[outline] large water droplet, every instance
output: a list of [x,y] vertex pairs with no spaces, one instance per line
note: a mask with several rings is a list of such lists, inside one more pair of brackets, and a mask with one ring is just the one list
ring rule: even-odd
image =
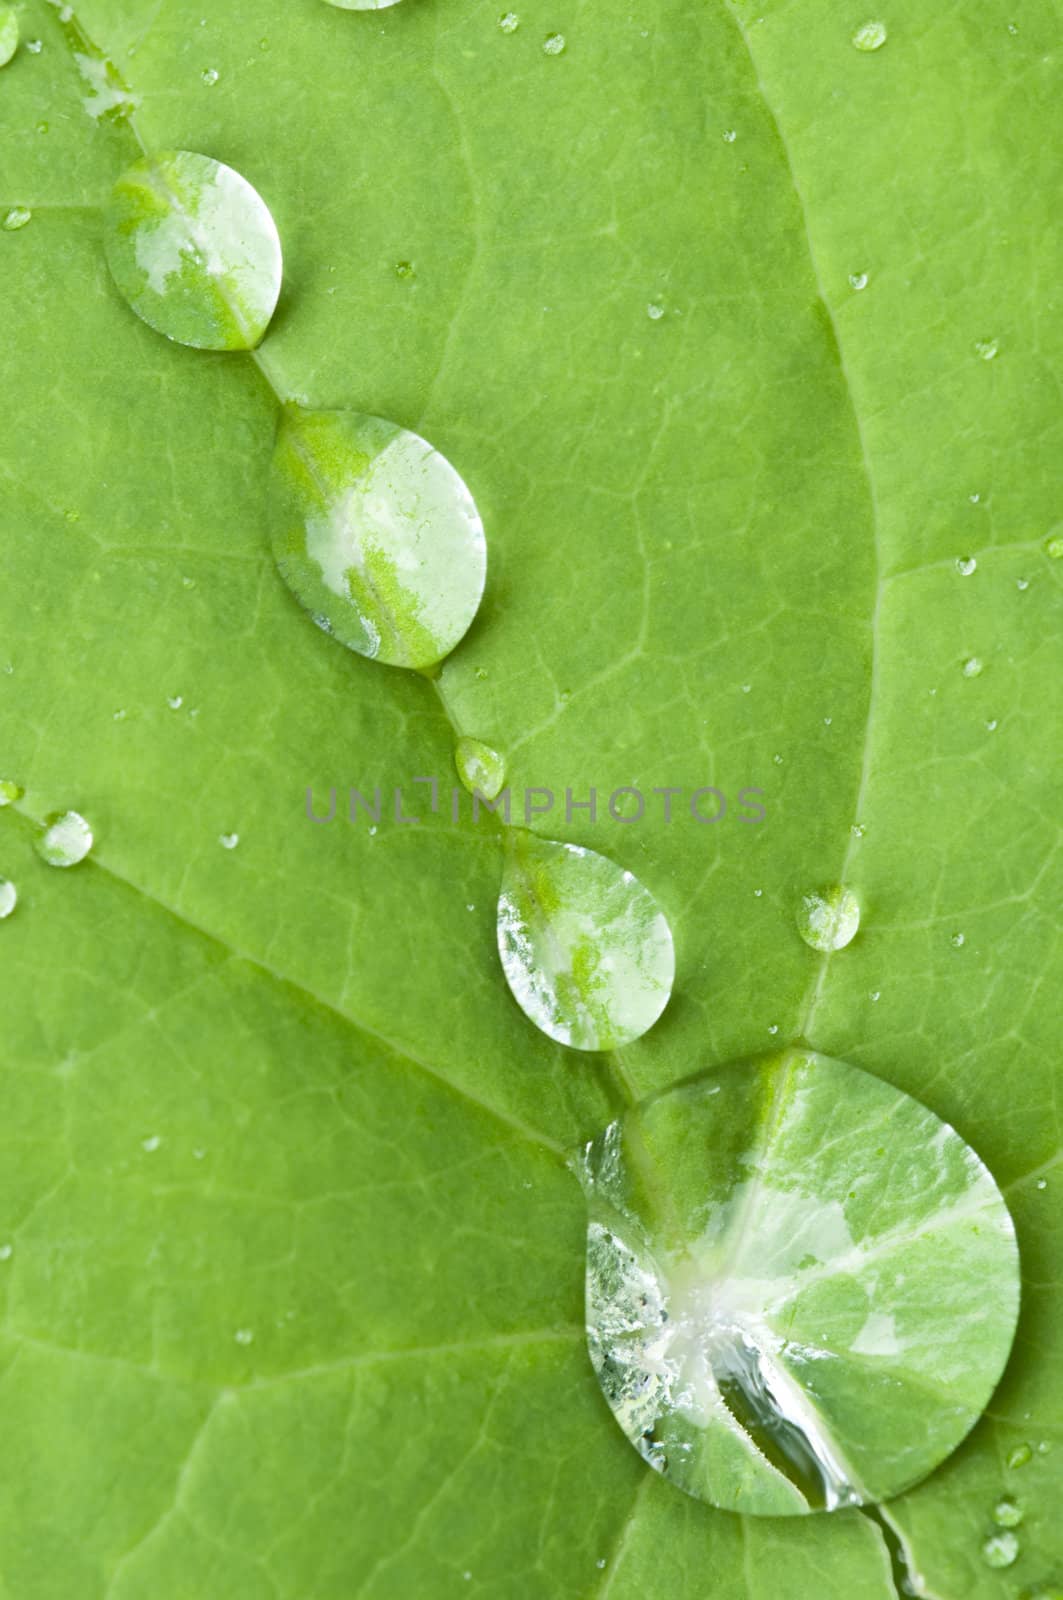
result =
[[853,290],[859,292],[864,290],[867,286],[869,282],[869,276],[867,272],[860,272],[849,275],[848,281]]
[[486,571],[486,542],[477,509],[462,479],[442,455],[421,437],[384,419],[346,411],[308,412],[289,407],[279,435],[273,466],[273,547],[280,571],[300,602],[346,645],[364,655],[391,664],[421,669],[439,661],[454,648],[470,626],[482,597]]
[[83,816],[73,810],[48,817],[46,831],[35,843],[38,853],[44,861],[53,866],[65,868],[75,865],[83,860],[91,850],[94,840],[92,829]]
[[1020,1552],[1020,1544],[1016,1534],[1009,1530],[996,1533],[986,1538],[981,1547],[982,1556],[987,1565],[995,1569],[1010,1567],[1016,1560]]
[[29,223],[32,217],[31,210],[23,206],[13,206],[6,211],[0,224],[4,231],[13,232],[21,230]]
[[0,878],[0,920],[8,918],[16,907],[18,897],[15,885],[8,880]]
[[105,241],[108,263],[118,288],[138,316],[168,338],[191,347],[220,350],[253,348],[261,340],[278,301],[282,275],[281,245],[271,213],[253,187],[233,169],[206,156],[186,151],[170,151],[138,161],[117,181],[107,215]]
[[503,969],[510,988],[525,1014],[550,1037],[581,1050],[609,1050],[630,1042],[645,1033],[659,1017],[670,997],[675,971],[674,947],[668,922],[654,898],[635,876],[604,856],[583,847],[541,839],[516,828],[507,834],[508,851],[498,906],[498,943]]
[[823,952],[832,952],[843,948],[850,943],[858,930],[860,921],[860,905],[852,891],[840,886],[835,886],[819,891],[811,891],[802,896],[796,912],[797,928],[805,942],[814,949]]
[[993,1512],[993,1520],[999,1527],[1010,1528],[1018,1527],[1024,1519],[1024,1512],[1020,1505],[1010,1497],[1003,1497],[995,1504]]
[[17,50],[19,39],[19,27],[18,16],[12,5],[4,4],[0,6],[0,66],[6,65],[12,58]]
[[[795,1050],[754,1065],[745,1062],[652,1098],[587,1145],[579,1167],[588,1202],[587,1323],[591,1361],[617,1421],[640,1454],[682,1490],[727,1509],[765,1515],[787,1515],[881,1501],[918,1482],[956,1447],[986,1405],[1009,1354],[1019,1307],[1018,1259],[1012,1222],[992,1176],[955,1131],[906,1094],[841,1062]],[[942,1330],[947,1323],[949,1360],[941,1361]]]
[[886,25],[880,21],[868,21],[861,25],[852,36],[852,43],[859,50],[866,52],[876,51],[884,45],[888,38]]
[[1007,1467],[1017,1469],[1028,1464],[1032,1458],[1033,1452],[1029,1443],[1023,1442],[1013,1448],[1007,1456]]
[[458,740],[455,752],[455,765],[460,779],[469,793],[479,793],[489,800],[494,800],[502,789],[505,777],[505,759],[489,746],[474,738],[464,736]]
[[0,808],[9,805],[18,801],[23,796],[23,790],[21,786],[12,780],[2,779],[0,783]]

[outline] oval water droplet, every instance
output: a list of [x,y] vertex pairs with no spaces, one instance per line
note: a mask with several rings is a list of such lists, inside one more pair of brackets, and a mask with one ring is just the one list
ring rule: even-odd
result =
[[19,39],[19,25],[17,12],[11,5],[3,4],[0,8],[0,67],[6,65],[12,58],[17,50]]
[[1009,1568],[1016,1561],[1020,1552],[1020,1544],[1017,1535],[1009,1529],[994,1534],[985,1539],[981,1547],[982,1556],[988,1566],[995,1569]]
[[7,210],[0,224],[4,231],[11,232],[19,231],[29,223],[32,217],[32,211],[22,206],[14,206]]
[[[844,1063],[793,1050],[756,1064],[742,1063],[651,1098],[587,1146],[578,1165],[589,1208],[586,1311],[589,1355],[608,1403],[627,1437],[645,1459],[683,1491],[729,1510],[773,1516],[875,1503],[908,1489],[943,1461],[977,1420],[1004,1369],[1020,1304],[1018,1256],[1011,1217],[989,1172],[956,1132],[908,1095]],[[950,1318],[949,1362],[942,1367],[939,1342],[943,1307]]]
[[849,283],[853,290],[859,292],[864,290],[867,286],[869,282],[869,276],[867,272],[858,272],[860,273],[850,274],[848,279]]
[[292,407],[285,413],[274,457],[272,507],[274,553],[282,575],[301,604],[314,616],[326,618],[331,633],[360,654],[394,665],[423,669],[443,659],[466,633],[480,604],[486,575],[486,545],[482,524],[469,491],[451,464],[421,437],[384,419],[346,411],[308,412]]
[[981,675],[983,668],[983,663],[979,657],[970,657],[963,662],[962,669],[962,673],[965,678],[973,678]]
[[950,944],[955,948],[962,948],[965,944],[965,935],[961,932],[956,932],[950,936]]
[[395,263],[394,269],[396,276],[405,281],[412,280],[416,275],[414,265],[409,261],[403,260]]
[[886,43],[888,35],[886,25],[880,21],[868,21],[861,25],[852,36],[852,43],[859,51],[870,52],[878,50]]
[[1007,1456],[1007,1467],[1014,1469],[1018,1469],[1026,1465],[1032,1459],[1033,1451],[1029,1443],[1023,1442],[1013,1448]]
[[1045,541],[1044,550],[1049,559],[1056,560],[1063,558],[1063,535],[1052,535]]
[[503,33],[510,34],[516,31],[519,26],[519,17],[517,13],[510,11],[499,17],[499,26]]
[[220,75],[218,69],[214,68],[204,68],[200,74],[202,81],[206,86],[211,87],[215,85],[219,80]]
[[960,575],[965,576],[973,575],[977,568],[977,559],[974,557],[962,557],[955,560],[956,569]]
[[0,780],[0,808],[9,805],[18,801],[23,796],[23,790],[21,786],[12,780]]
[[737,129],[728,129],[723,132],[722,137],[724,141],[730,144],[735,142],[737,138]]
[[850,943],[858,930],[860,921],[860,905],[852,891],[841,886],[834,886],[818,891],[811,891],[803,895],[797,908],[796,921],[799,934],[809,946],[818,951],[830,952],[842,949]]
[[8,918],[16,907],[18,898],[16,886],[8,880],[0,878],[0,920]]
[[281,286],[282,263],[280,242],[272,216],[256,190],[235,170],[204,155],[178,149],[142,159],[129,168],[115,185],[105,227],[105,247],[110,270],[120,292],[141,319],[173,341],[197,348],[217,350],[250,349],[259,343],[274,312]]
[[515,828],[507,833],[507,856],[498,905],[498,947],[507,983],[525,1014],[549,1037],[580,1050],[610,1050],[640,1037],[657,1021],[671,994],[675,971],[674,947],[668,922],[654,898],[634,875],[598,853],[579,846],[546,840]]
[[219,836],[219,842],[226,850],[231,851],[237,847],[241,838],[237,832],[223,834]]
[[560,33],[553,33],[546,38],[543,44],[543,50],[547,55],[555,56],[563,53],[566,47],[565,37]]
[[665,313],[665,309],[663,305],[658,302],[648,302],[646,309],[647,315],[651,320],[656,321],[664,317]]
[[1006,1496],[997,1501],[993,1511],[993,1520],[999,1527],[1008,1528],[1018,1527],[1024,1521],[1024,1513],[1022,1508],[1013,1498]]
[[977,355],[984,361],[992,361],[997,356],[999,349],[998,341],[994,339],[975,341],[974,348]]
[[505,760],[498,752],[475,738],[464,736],[458,740],[455,752],[455,765],[460,779],[469,793],[479,793],[488,800],[494,800],[502,789],[505,777]]
[[87,856],[93,846],[94,838],[92,830],[86,819],[74,810],[59,814],[54,814],[47,819],[46,831],[36,842],[37,853],[50,865],[65,868],[78,864]]

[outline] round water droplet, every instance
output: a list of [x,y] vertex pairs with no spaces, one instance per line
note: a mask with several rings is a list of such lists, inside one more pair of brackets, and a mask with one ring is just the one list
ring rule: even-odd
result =
[[236,1331],[234,1335],[234,1339],[237,1344],[245,1347],[249,1345],[253,1342],[254,1335],[252,1329],[242,1328]]
[[866,833],[866,825],[858,822],[851,824],[850,832],[853,837],[859,839],[864,837]]
[[731,129],[724,131],[722,136],[725,143],[735,143],[737,136],[737,130]]
[[204,68],[200,75],[203,83],[209,87],[215,85],[219,80],[220,75],[217,69],[213,68]]
[[1063,535],[1052,535],[1046,541],[1044,547],[1046,555],[1053,560],[1057,560],[1063,558]]
[[965,935],[961,932],[956,932],[950,936],[950,944],[955,948],[962,948],[965,944]]
[[175,710],[180,709],[183,703],[183,696],[179,695],[176,695],[167,697],[167,704],[171,710]]
[[563,35],[559,33],[555,33],[548,36],[543,43],[543,50],[547,55],[555,56],[563,53],[566,47],[566,41]]
[[1003,1497],[995,1504],[993,1512],[993,1520],[999,1527],[1008,1528],[1018,1527],[1024,1519],[1024,1511],[1015,1500],[1009,1497]]
[[23,788],[12,780],[0,780],[0,808],[16,802],[23,796]]
[[18,898],[16,886],[8,880],[0,878],[0,920],[8,918],[16,907]]
[[45,862],[53,866],[65,868],[79,863],[87,856],[93,845],[94,839],[91,827],[78,812],[70,811],[48,817],[46,831],[36,842],[37,852]]
[[675,974],[674,948],[669,924],[653,896],[635,877],[604,856],[582,847],[545,840],[517,828],[507,832],[507,857],[498,905],[498,945],[503,969],[511,991],[526,1015],[549,1037],[581,1050],[609,1050],[630,1042],[645,1033],[659,1017],[670,996]]
[[994,718],[995,719],[990,719],[985,722],[985,727],[988,732],[995,732],[998,726],[998,720]]
[[852,891],[840,886],[834,886],[820,891],[811,891],[802,896],[796,912],[797,927],[801,936],[810,947],[821,952],[830,952],[844,948],[851,942],[860,925],[860,906]]
[[957,559],[955,563],[957,572],[963,576],[970,576],[977,570],[977,560],[973,557],[962,557]]
[[964,677],[969,678],[973,678],[979,676],[983,670],[983,663],[979,657],[970,657],[962,664],[962,672]]
[[478,792],[488,800],[494,800],[502,789],[505,777],[505,760],[499,753],[475,738],[461,737],[458,742],[455,751],[455,765],[459,776],[465,788],[471,793]]
[[404,260],[395,263],[394,269],[396,276],[403,280],[412,280],[415,276],[415,270],[412,263]]
[[1016,586],[1019,591],[1023,592],[1029,588],[1029,580],[1025,578],[1018,578],[1016,581]]
[[887,41],[887,27],[880,21],[868,21],[861,25],[852,36],[852,43],[859,50],[866,52],[872,52],[881,48]]
[[43,41],[39,39],[29,39],[26,44],[26,50],[35,55],[40,54],[43,48]]
[[442,660],[466,633],[480,604],[486,575],[486,544],[479,514],[464,482],[446,459],[420,436],[383,419],[345,411],[307,412],[288,407],[275,450],[272,480],[273,549],[283,578],[311,615],[327,618],[330,632],[360,654],[394,665],[423,668]]
[[652,321],[660,320],[665,315],[665,309],[663,305],[658,302],[649,302],[646,308],[647,315]]
[[1039,1191],[1044,1191],[1047,1187],[1047,1178],[1041,1178],[1036,1181],[1036,1186]]
[[859,292],[865,289],[869,282],[869,274],[864,272],[854,274],[850,274],[848,279],[849,283],[853,290]]
[[16,52],[19,40],[19,26],[17,13],[11,5],[3,3],[0,7],[0,66],[6,65],[12,58]]
[[[741,1063],[647,1100],[587,1146],[578,1165],[589,1208],[586,1311],[590,1359],[616,1420],[639,1453],[678,1488],[725,1509],[770,1516],[839,1509],[889,1499],[920,1480],[950,1454],[981,1414],[1007,1361],[1019,1309],[1019,1264],[1012,1221],[991,1174],[955,1131],[906,1094],[844,1063],[790,1050],[758,1064]],[[949,1362],[939,1360],[942,1308],[949,1309]]]
[[994,339],[980,341],[975,341],[974,348],[976,353],[983,361],[991,361],[997,356],[999,348],[998,341]]
[[993,1534],[984,1541],[981,1547],[982,1556],[988,1566],[995,1569],[1009,1568],[1016,1560],[1020,1552],[1020,1544],[1016,1534],[1009,1530]]
[[499,27],[503,33],[510,34],[516,31],[519,26],[519,17],[517,13],[511,11],[502,15],[499,19]]
[[160,1148],[162,1141],[160,1135],[153,1135],[145,1138],[141,1142],[141,1148],[147,1153],[154,1153]]
[[1007,1464],[1009,1468],[1018,1469],[1029,1463],[1033,1454],[1032,1448],[1029,1444],[1024,1442],[1013,1448],[1007,1458]]
[[201,154],[172,150],[137,162],[117,181],[107,215],[105,241],[108,263],[118,288],[136,314],[167,338],[191,347],[219,350],[252,349],[262,338],[277,303],[282,279],[281,246],[272,215],[254,188],[233,169]]
[[225,849],[230,851],[235,849],[239,843],[240,837],[238,833],[233,832],[220,835],[219,842]]
[[0,224],[4,231],[13,232],[21,230],[29,223],[32,217],[32,213],[28,208],[21,206],[16,206],[7,210]]

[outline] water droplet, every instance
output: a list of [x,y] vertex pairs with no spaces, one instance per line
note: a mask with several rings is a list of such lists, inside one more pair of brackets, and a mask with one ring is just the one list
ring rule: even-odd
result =
[[1016,1560],[1020,1552],[1019,1539],[1013,1531],[1003,1531],[987,1537],[981,1547],[982,1555],[985,1562],[990,1568],[1001,1569],[1011,1566]]
[[24,791],[21,786],[11,780],[0,780],[0,808],[16,802],[21,799]]
[[128,715],[125,709],[120,708],[113,713],[112,720],[116,722],[124,721]]
[[962,557],[956,559],[955,566],[960,575],[969,576],[973,574],[977,568],[977,560],[973,557]]
[[46,831],[36,842],[37,852],[46,863],[57,867],[66,868],[81,862],[91,850],[94,840],[91,828],[84,818],[75,811],[65,812],[48,817]]
[[43,48],[43,42],[39,39],[32,39],[27,41],[26,48],[30,53],[35,55],[40,54]]
[[204,68],[200,74],[202,82],[207,86],[214,86],[219,80],[220,75],[218,70],[214,68]]
[[253,1330],[246,1328],[241,1328],[236,1331],[234,1335],[234,1339],[237,1344],[246,1347],[252,1343],[254,1337]]
[[1016,586],[1019,591],[1022,592],[1028,589],[1029,585],[1029,580],[1025,578],[1018,578],[1016,581]]
[[783,764],[783,756],[779,753],[774,753],[772,759],[774,764],[779,765]]
[[881,990],[869,991],[869,998],[872,1003],[877,1003],[881,997]]
[[1036,1186],[1038,1190],[1042,1191],[1047,1188],[1047,1179],[1041,1178],[1036,1181]]
[[0,878],[0,920],[8,918],[16,907],[18,898],[16,886],[8,880]]
[[37,123],[34,130],[40,135],[46,135],[49,131],[49,124],[45,119]]
[[239,843],[240,837],[238,833],[233,832],[219,835],[219,842],[225,849],[230,851],[235,849]]
[[1007,1458],[1007,1467],[1014,1469],[1018,1469],[1029,1463],[1033,1454],[1032,1448],[1029,1444],[1024,1442],[1013,1448]]
[[251,349],[261,340],[277,303],[282,277],[281,246],[273,219],[257,191],[233,169],[200,154],[172,150],[137,162],[116,182],[107,216],[105,242],[108,263],[118,288],[136,314],[156,330],[176,342],[200,349]]
[[646,308],[647,316],[653,321],[659,320],[665,315],[665,309],[663,305],[657,302],[649,302]]
[[994,339],[980,341],[975,341],[974,348],[976,353],[983,361],[991,361],[997,356],[999,348],[998,341]]
[[864,290],[867,286],[869,282],[869,276],[867,272],[861,272],[854,274],[850,274],[848,279],[849,283],[853,290],[858,292]]
[[733,129],[724,131],[722,136],[724,141],[728,143],[734,143],[737,137],[737,131]]
[[1063,557],[1063,535],[1052,535],[1046,541],[1044,547],[1046,555],[1053,560],[1057,560]]
[[345,411],[307,412],[288,407],[280,432],[273,462],[273,548],[282,577],[309,612],[327,617],[331,632],[352,650],[390,664],[422,669],[444,658],[466,633],[479,607],[486,575],[486,545],[482,524],[469,491],[451,464],[420,436],[383,419]]
[[415,276],[415,269],[413,265],[410,261],[403,260],[396,262],[394,268],[396,276],[403,280],[412,280]]
[[11,1243],[7,1242],[0,1246],[0,1261],[7,1262],[13,1257],[13,1247]]
[[171,710],[175,710],[180,709],[183,703],[183,696],[179,695],[167,697],[167,704]]
[[998,721],[996,718],[985,721],[985,727],[987,731],[992,732],[996,731],[998,727]]
[[162,1141],[160,1135],[153,1135],[145,1138],[141,1142],[141,1148],[147,1153],[154,1153],[160,1148]]
[[778,1034],[779,1030],[778,1024],[773,1024],[768,1026],[767,1030],[770,1035],[774,1036]]
[[6,65],[12,58],[16,52],[19,40],[19,25],[17,13],[11,5],[3,4],[0,8],[0,67]]
[[963,677],[972,678],[979,676],[983,670],[983,663],[979,657],[970,657],[964,661],[962,668]]
[[555,33],[548,36],[543,44],[543,51],[549,55],[554,56],[561,54],[566,49],[566,41],[563,35],[559,33]]
[[512,993],[527,1016],[550,1037],[580,1050],[609,1050],[640,1037],[656,1022],[670,997],[675,972],[674,947],[668,921],[650,892],[631,874],[606,857],[583,847],[546,840],[518,828],[507,831],[507,855],[498,905],[498,944],[503,970]]
[[500,754],[479,740],[469,737],[463,737],[458,740],[455,752],[455,764],[459,777],[469,793],[480,792],[487,800],[494,800],[502,789],[505,776],[505,761]]
[[1005,1496],[998,1500],[993,1511],[993,1520],[999,1526],[1005,1528],[1013,1528],[1019,1526],[1024,1518],[1023,1510],[1014,1499]]
[[961,932],[956,932],[950,936],[950,944],[955,948],[962,948],[965,944],[965,935]]
[[853,892],[838,885],[821,891],[812,891],[802,896],[796,915],[797,928],[801,936],[811,948],[824,952],[831,952],[845,947],[851,942],[860,925],[860,906]]
[[852,36],[852,43],[859,50],[866,52],[872,52],[881,48],[887,40],[887,29],[884,23],[877,21],[869,21],[861,25]]
[[755,888],[753,891],[754,897],[760,898],[763,894],[762,888]]
[[21,206],[16,206],[7,210],[0,224],[5,231],[12,232],[19,231],[31,221],[32,213],[28,208]]
[[866,833],[866,825],[859,822],[856,822],[851,825],[850,832],[853,837],[859,839],[863,838]]
[[499,19],[499,26],[502,32],[506,34],[510,34],[516,31],[519,26],[519,17],[517,13],[511,11],[502,15]]
[[[720,1071],[647,1099],[585,1147],[576,1165],[588,1203],[586,1309],[589,1356],[607,1401],[635,1449],[678,1488],[723,1508],[763,1515],[790,1515],[881,1501],[930,1473],[964,1437],[992,1393],[1009,1353],[1019,1307],[1018,1258],[1011,1219],[990,1173],[954,1130],[904,1093],[843,1063],[801,1051],[786,1051],[760,1063]],[[977,1321],[979,1337],[954,1344],[943,1375],[936,1332],[942,1304]],[[896,1452],[869,1448],[866,1409],[852,1399],[881,1387]],[[901,1292],[904,1275],[934,1278],[932,1297]],[[894,1177],[898,1168],[907,1176],[899,1198]]]

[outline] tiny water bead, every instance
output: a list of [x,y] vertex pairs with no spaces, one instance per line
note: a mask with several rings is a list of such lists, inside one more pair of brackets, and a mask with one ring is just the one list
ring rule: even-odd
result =
[[852,43],[859,51],[870,52],[877,51],[886,43],[888,35],[886,25],[880,21],[868,21],[861,25],[852,36]]
[[519,17],[517,13],[511,11],[502,15],[499,19],[499,27],[503,33],[510,34],[516,31],[519,26]]
[[211,87],[216,84],[219,80],[220,75],[218,70],[214,68],[204,68],[200,74],[202,82],[207,86]]
[[1056,560],[1063,558],[1063,535],[1052,535],[1046,541],[1044,546],[1045,552],[1049,559]]
[[796,921],[799,934],[811,948],[821,952],[832,952],[843,948],[851,942],[860,926],[860,906],[853,892],[841,886],[834,886],[820,891],[810,891],[802,896],[797,909]]
[[653,896],[635,876],[607,858],[585,847],[546,840],[518,828],[507,831],[507,852],[497,912],[498,949],[506,981],[522,1011],[549,1037],[579,1050],[612,1050],[641,1036],[656,1022],[669,1000],[675,976],[674,946],[668,922]]
[[864,290],[867,286],[869,282],[869,276],[867,272],[858,272],[860,273],[850,274],[848,280],[850,285],[853,290],[859,292]]
[[226,851],[232,851],[239,845],[240,837],[238,833],[233,832],[220,835],[219,842]]
[[394,271],[396,276],[405,281],[412,280],[415,276],[415,269],[413,265],[410,261],[403,260],[395,263]]
[[804,1051],[788,1051],[758,1063],[739,1063],[645,1101],[585,1147],[577,1166],[588,1204],[586,1331],[591,1362],[616,1420],[645,1461],[685,1492],[729,1510],[770,1517],[881,1502],[920,1481],[952,1451],[978,1419],[1004,1369],[1020,1303],[1018,1257],[1011,1217],[989,1172],[956,1132],[908,1095],[844,1063]]
[[0,67],[6,65],[12,58],[17,50],[19,39],[19,25],[17,11],[10,5],[3,3],[0,7]]
[[127,170],[115,185],[105,224],[105,247],[111,273],[119,290],[138,317],[173,341],[197,348],[217,350],[251,349],[260,342],[276,307],[282,280],[281,246],[274,220],[259,194],[237,171],[206,156],[178,149],[142,159]]
[[21,799],[24,791],[21,786],[12,780],[5,779],[0,781],[0,808],[14,803]]
[[997,356],[999,349],[998,341],[994,339],[975,341],[974,347],[975,353],[984,361],[992,361]]
[[646,308],[647,316],[654,321],[660,320],[665,314],[665,309],[663,305],[658,302],[649,302]]
[[957,559],[955,564],[957,572],[963,576],[968,576],[973,575],[977,568],[977,561],[975,557],[962,557]]
[[0,224],[4,231],[11,232],[19,231],[29,223],[32,217],[31,209],[21,206],[14,206],[7,210]]
[[1018,1537],[1014,1532],[1009,1530],[996,1533],[985,1539],[981,1547],[981,1553],[986,1564],[993,1569],[1004,1569],[1014,1564],[1020,1554],[1020,1545]]
[[8,918],[16,907],[18,898],[16,886],[8,880],[0,878],[0,920]]
[[464,736],[458,740],[455,751],[455,766],[462,783],[470,794],[478,793],[488,800],[494,800],[502,789],[505,778],[505,759],[491,747],[472,737]]
[[956,932],[950,936],[950,944],[955,948],[961,948],[966,944],[965,935],[961,932]]
[[78,864],[89,854],[94,842],[93,832],[86,819],[74,810],[59,814],[54,814],[47,819],[46,831],[36,842],[37,853],[49,865],[65,868]]
[[1032,1458],[1033,1451],[1029,1443],[1024,1442],[1012,1448],[1007,1458],[1007,1466],[1012,1469],[1018,1469],[1028,1464]]
[[557,56],[564,52],[566,45],[565,37],[559,33],[555,33],[548,36],[545,40],[542,47],[545,53],[552,56]]
[[363,655],[393,665],[423,669],[443,659],[467,632],[480,605],[486,576],[487,548],[482,524],[467,486],[445,457],[417,434],[383,419],[349,411],[308,411],[287,407],[273,458],[271,508],[273,547],[279,570],[300,603],[345,645]]
[[962,669],[962,673],[964,677],[970,679],[981,675],[983,668],[983,663],[979,657],[970,657],[963,662]]
[[999,1527],[1008,1528],[1018,1527],[1024,1520],[1024,1511],[1015,1500],[1009,1497],[1003,1497],[995,1505],[993,1511],[993,1520]]

